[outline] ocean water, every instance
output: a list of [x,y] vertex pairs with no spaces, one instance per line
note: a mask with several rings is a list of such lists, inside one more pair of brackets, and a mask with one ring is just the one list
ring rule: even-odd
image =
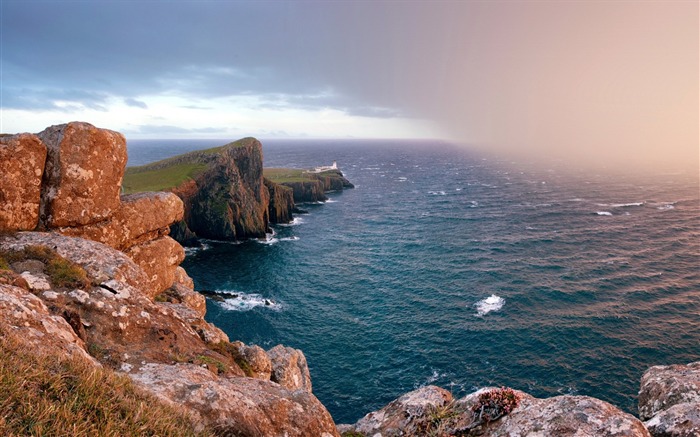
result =
[[[334,160],[357,188],[332,195],[327,203],[301,205],[309,214],[299,215],[292,225],[276,227],[267,241],[250,241],[237,244],[207,241],[204,250],[190,251],[183,264],[199,288],[238,294],[224,303],[208,301],[208,318],[233,338],[268,348],[280,343],[303,350],[309,363],[315,395],[325,404],[338,423],[353,422],[404,393],[427,384],[437,384],[460,396],[486,385],[508,385],[540,397],[567,394],[593,395],[634,413],[641,374],[651,365],[700,361],[700,207],[698,175],[666,174],[615,176],[574,171],[558,162],[544,168],[479,155],[466,150],[430,142],[264,141],[265,165],[303,167],[328,164]],[[196,144],[185,142],[130,142],[130,165],[139,164],[195,148],[217,146],[224,141]]]

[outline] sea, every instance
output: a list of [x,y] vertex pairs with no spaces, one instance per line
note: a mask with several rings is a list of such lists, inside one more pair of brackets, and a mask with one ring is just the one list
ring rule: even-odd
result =
[[[485,386],[509,386],[542,398],[564,394],[595,396],[635,414],[640,377],[649,366],[700,361],[700,184],[698,174],[595,172],[580,170],[561,162],[535,164],[483,155],[474,150],[435,141],[263,140],[265,166],[308,168],[335,162],[356,188],[330,194],[328,202],[299,205],[307,213],[296,215],[293,224],[275,226],[267,239],[235,243],[204,240],[202,249],[188,250],[184,265],[198,289],[236,294],[223,302],[207,301],[207,318],[234,339],[268,348],[282,344],[303,350],[308,361],[315,393],[338,423],[351,423],[407,392],[432,383],[461,396]],[[138,165],[195,149],[226,144],[219,140],[129,140],[129,165]]]

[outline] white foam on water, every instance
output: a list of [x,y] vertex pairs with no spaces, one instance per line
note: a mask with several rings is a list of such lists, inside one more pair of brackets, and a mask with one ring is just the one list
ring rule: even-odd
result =
[[280,304],[268,298],[266,298],[259,294],[231,293],[236,296],[227,298],[222,302],[217,302],[225,309],[235,311],[248,311],[256,307],[263,307],[275,310],[280,310]]
[[280,238],[279,241],[298,241],[300,238],[296,236],[294,236],[290,237]]
[[673,203],[668,203],[670,204],[667,204],[660,206],[657,207],[658,210],[670,210],[675,209],[675,207]]
[[185,254],[187,255],[191,255],[197,253],[201,251],[207,250],[211,248],[211,246],[207,244],[200,241],[200,246],[196,247],[184,247]]
[[331,199],[328,199],[324,202],[327,203],[336,203],[339,201]]
[[611,204],[610,206],[617,208],[626,207],[631,207],[642,206],[646,203],[644,202],[633,202],[629,203],[625,203]]
[[436,195],[445,196],[446,194],[446,192],[441,190],[442,191],[429,191],[428,193],[432,195]]
[[406,177],[398,177],[398,181],[401,182],[405,182],[409,179]]
[[479,205],[478,201],[470,201],[470,203],[469,207],[471,208],[475,208],[479,206]]
[[606,211],[599,211],[594,214],[596,214],[600,216],[610,216],[614,215],[610,212]]
[[281,226],[285,227],[292,226],[300,225],[300,224],[304,223],[304,222],[303,218],[299,217],[295,217],[290,223],[279,224],[276,226]]
[[481,300],[474,305],[477,309],[477,316],[481,317],[489,313],[489,312],[498,311],[502,308],[506,300],[492,293],[492,295],[486,298]]

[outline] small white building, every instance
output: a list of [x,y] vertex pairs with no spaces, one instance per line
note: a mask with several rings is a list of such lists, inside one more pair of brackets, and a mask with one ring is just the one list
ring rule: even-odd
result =
[[332,170],[336,170],[338,169],[337,164],[338,163],[334,160],[331,166],[323,166],[315,167],[315,169],[309,172],[314,173],[320,173],[326,171]]

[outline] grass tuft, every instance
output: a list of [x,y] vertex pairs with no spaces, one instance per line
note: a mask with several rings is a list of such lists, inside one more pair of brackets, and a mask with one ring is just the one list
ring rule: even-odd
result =
[[0,252],[0,270],[3,270],[2,260],[9,270],[9,264],[30,259],[41,261],[45,266],[45,272],[48,276],[53,286],[57,287],[76,288],[85,288],[90,287],[91,283],[84,269],[80,266],[62,257],[54,251],[47,247],[43,246],[26,246],[23,250],[15,251],[8,251]]
[[19,339],[12,332],[0,332],[0,435],[25,435],[80,436],[107,435],[188,436],[211,435],[209,431],[195,432],[193,425],[186,413],[163,403],[153,396],[137,388],[127,376],[119,375],[108,369],[96,367],[79,359],[58,358],[53,355],[29,352]]

